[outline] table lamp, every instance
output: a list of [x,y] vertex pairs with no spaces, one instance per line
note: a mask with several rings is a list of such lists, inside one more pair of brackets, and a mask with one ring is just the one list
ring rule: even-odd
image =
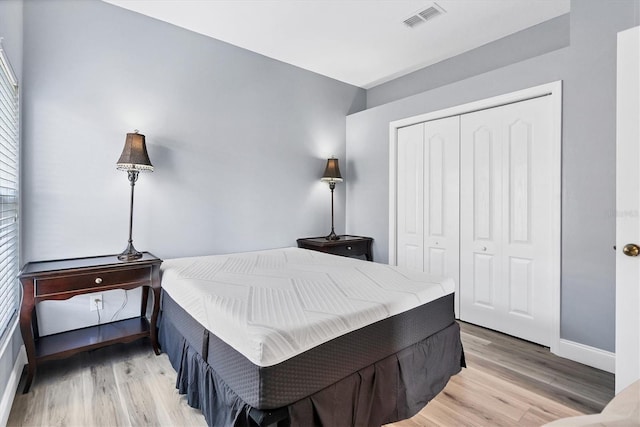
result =
[[331,191],[331,233],[325,237],[328,240],[338,240],[341,238],[334,232],[334,194],[335,184],[338,182],[342,182],[343,178],[341,176],[338,163],[338,159],[332,157],[327,160],[327,164],[323,175],[321,181],[329,183],[329,187]]
[[146,149],[145,136],[139,133],[137,129],[132,133],[127,133],[124,149],[117,163],[117,170],[127,171],[131,189],[130,194],[129,238],[127,247],[117,258],[123,261],[131,261],[136,260],[142,257],[142,253],[137,251],[133,246],[132,237],[133,206],[134,204],[134,187],[140,171],[147,172],[152,172],[154,169],[151,163]]

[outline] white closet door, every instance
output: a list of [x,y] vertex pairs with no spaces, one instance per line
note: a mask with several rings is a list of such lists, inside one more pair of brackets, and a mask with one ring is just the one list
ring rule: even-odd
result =
[[424,258],[424,271],[431,274],[450,277],[454,279],[457,287],[459,280],[459,126],[460,120],[458,116],[426,122],[424,126]]
[[406,267],[423,272],[424,237],[423,226],[424,199],[423,192],[423,181],[424,125],[421,123],[407,127],[398,130],[397,159],[398,163],[397,198],[397,265]]
[[461,192],[460,258],[461,272],[460,283],[461,319],[476,324],[549,346],[552,338],[552,271],[551,267],[553,203],[552,174],[547,172],[546,166],[552,157],[552,123],[550,97],[543,97],[463,115],[461,119]]
[[458,283],[459,269],[459,116],[409,126],[398,130],[398,138],[397,225],[397,265],[406,267],[436,275],[452,277]]

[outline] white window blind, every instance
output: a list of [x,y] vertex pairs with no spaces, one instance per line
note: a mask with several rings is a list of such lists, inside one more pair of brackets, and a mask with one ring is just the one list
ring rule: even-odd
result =
[[0,339],[5,334],[18,309],[19,299],[19,285],[17,279],[19,265],[18,212],[18,173],[19,119],[18,88],[17,80],[0,45]]

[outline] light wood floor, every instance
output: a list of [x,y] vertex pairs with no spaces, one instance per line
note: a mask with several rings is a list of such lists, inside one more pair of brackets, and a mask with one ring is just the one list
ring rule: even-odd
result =
[[[599,412],[613,396],[614,378],[611,374],[554,356],[545,348],[471,325],[461,324],[463,342],[468,368],[452,378],[446,388],[418,414],[411,419],[389,425],[399,427],[436,426],[538,426],[557,418]],[[165,354],[155,357],[148,342],[144,340],[136,343],[114,346],[78,355],[66,360],[51,362],[40,367],[30,393],[16,395],[8,422],[8,426],[206,426],[200,412],[189,407],[175,389],[176,375]]]

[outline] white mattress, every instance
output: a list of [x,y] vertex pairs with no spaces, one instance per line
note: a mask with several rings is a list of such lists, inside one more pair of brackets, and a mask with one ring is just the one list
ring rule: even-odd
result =
[[431,276],[397,267],[296,248],[284,248],[271,250],[234,254],[172,259],[164,261],[161,268],[163,289],[198,322],[258,366],[272,366],[332,339],[385,318],[398,314],[439,298],[454,291],[453,279]]

